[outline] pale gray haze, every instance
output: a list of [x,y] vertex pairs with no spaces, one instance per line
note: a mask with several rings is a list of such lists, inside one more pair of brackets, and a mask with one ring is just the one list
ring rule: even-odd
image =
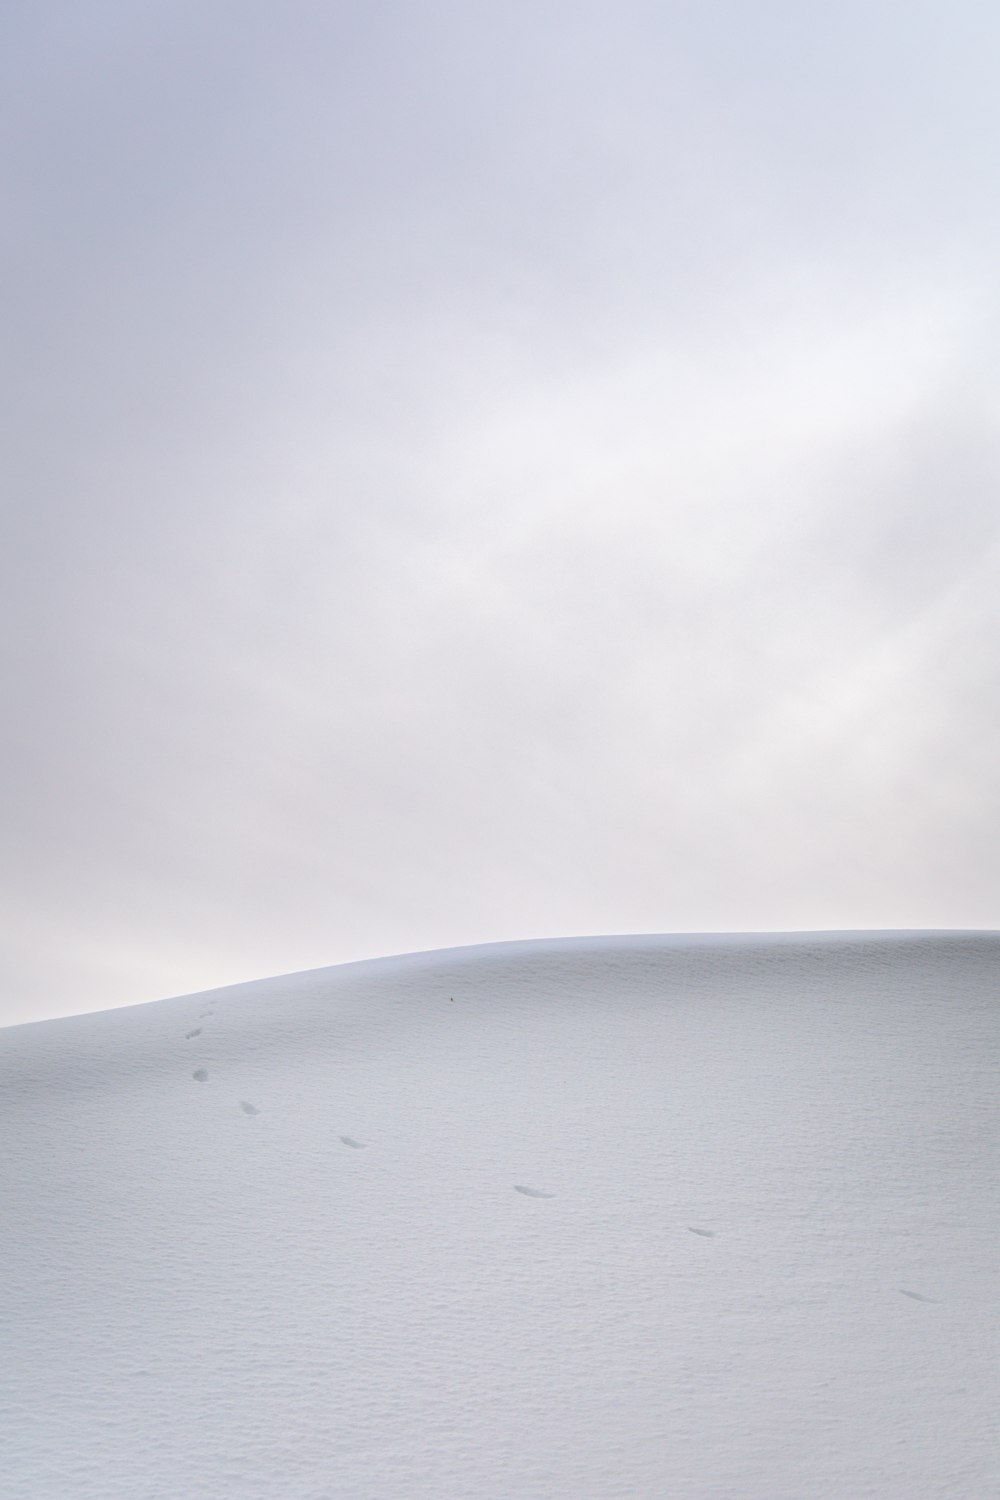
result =
[[0,24],[3,137],[2,930],[2,1020],[88,1010],[353,958],[482,941],[578,933],[999,925],[1000,605],[998,347],[1000,236],[1000,9],[984,0],[698,0],[453,3],[12,0]]

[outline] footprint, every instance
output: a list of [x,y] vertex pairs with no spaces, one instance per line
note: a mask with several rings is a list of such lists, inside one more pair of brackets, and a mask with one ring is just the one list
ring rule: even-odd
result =
[[249,1102],[244,1100],[240,1100],[240,1108],[244,1114],[250,1116],[255,1116],[260,1113],[259,1109]]
[[185,1039],[189,1040],[197,1037],[202,1034],[202,1027],[197,1027],[185,1033]]
[[192,1075],[195,1081],[204,1082],[208,1080],[208,1071],[202,1067],[194,1071]]
[[516,1184],[513,1189],[519,1193],[529,1197],[546,1199],[553,1198],[555,1194],[525,1185]]
[[716,1233],[715,1231],[688,1225],[688,1228],[690,1233],[703,1237],[715,1237]]
[[937,1304],[940,1300],[920,1293],[915,1291],[900,1287],[898,1290],[906,1297],[919,1302]]
[[355,1149],[366,1149],[366,1143],[362,1143],[346,1135],[341,1135],[339,1138],[344,1145]]

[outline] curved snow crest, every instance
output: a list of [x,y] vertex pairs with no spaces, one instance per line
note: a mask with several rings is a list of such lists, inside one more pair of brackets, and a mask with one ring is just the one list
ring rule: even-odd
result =
[[[804,953],[831,947],[935,945],[1000,940],[1000,930],[958,929],[847,929],[817,931],[582,935],[508,940],[356,959],[325,966],[235,982],[215,988],[115,1007],[115,1011],[125,1012],[184,1001],[203,1002],[269,992],[277,1000],[328,982],[335,986],[358,977],[383,973],[394,978],[400,971],[471,966],[476,967],[521,960],[611,959],[665,957],[690,950],[740,951],[779,948],[798,949]],[[22,1028],[56,1026],[111,1012],[100,1011],[0,1027],[0,1033],[8,1034]]]
[[388,972],[402,968],[435,967],[446,963],[475,965],[524,957],[538,959],[661,953],[669,950],[766,948],[775,946],[811,949],[818,947],[869,944],[885,945],[962,942],[973,939],[1000,939],[1000,931],[971,929],[849,929],[816,931],[581,935],[547,938],[515,939],[357,959],[319,968],[237,982],[211,991],[192,992],[194,997],[241,992],[268,986],[293,985],[383,968]]
[[141,1494],[229,1497],[479,1496],[521,1500],[756,1494],[787,1500],[876,1492],[886,1500],[994,1491],[991,1325],[997,1306],[993,1132],[1000,936],[991,933],[864,933],[593,938],[496,944],[356,963],[108,1012],[7,1029],[0,1038],[5,1359],[0,1369],[0,1405],[28,1412],[0,1474],[0,1500],[130,1500]]

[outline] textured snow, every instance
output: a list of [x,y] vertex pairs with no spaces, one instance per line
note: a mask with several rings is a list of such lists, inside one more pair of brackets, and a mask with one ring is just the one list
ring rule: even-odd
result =
[[996,1068],[1000,937],[986,934],[850,934],[775,938],[624,938],[499,945],[358,964],[0,1032],[2,1238],[2,1500],[528,1500],[813,1500],[924,1500],[997,1494],[998,1345]]

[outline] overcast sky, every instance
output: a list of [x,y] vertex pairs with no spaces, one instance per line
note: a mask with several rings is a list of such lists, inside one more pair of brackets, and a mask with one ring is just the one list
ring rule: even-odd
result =
[[605,932],[996,925],[1000,887],[1000,293],[1000,10],[988,0],[571,0],[322,0],[7,0],[0,39],[3,188],[3,437],[0,1021],[94,1009],[354,958],[495,939]]

